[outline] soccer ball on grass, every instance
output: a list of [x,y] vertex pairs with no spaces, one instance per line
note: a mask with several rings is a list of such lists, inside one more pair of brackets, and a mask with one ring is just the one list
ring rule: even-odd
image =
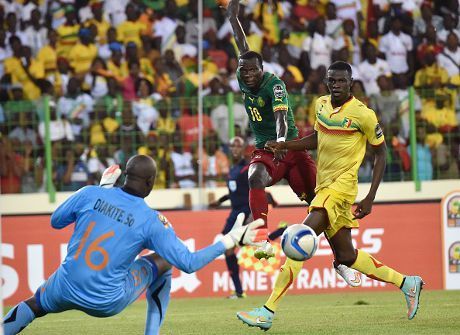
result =
[[295,224],[288,227],[283,234],[281,238],[281,244],[283,251],[288,258],[298,261],[304,261],[310,259],[315,253],[317,249],[318,243],[318,238],[315,232],[309,227],[305,225],[301,224]]

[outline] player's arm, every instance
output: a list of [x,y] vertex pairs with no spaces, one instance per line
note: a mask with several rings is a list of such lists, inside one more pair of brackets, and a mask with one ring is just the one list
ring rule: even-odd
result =
[[[277,142],[285,142],[288,133],[287,114],[289,110],[289,104],[287,91],[285,85],[282,81],[277,80],[272,87],[271,92],[271,99],[272,105],[276,126]],[[279,160],[283,158],[287,151],[285,150],[279,150],[274,152],[275,158]]]
[[315,131],[314,133],[297,140],[294,140],[283,142],[268,141],[265,145],[265,149],[275,152],[279,150],[291,150],[295,151],[312,150],[316,150],[318,142],[317,137],[317,132]]
[[275,113],[276,126],[277,140],[279,142],[284,142],[287,136],[288,127],[287,126],[287,112],[286,110],[282,110]]
[[227,9],[227,15],[231,24],[236,44],[241,54],[242,54],[250,50],[247,41],[245,34],[241,26],[240,22],[238,18],[239,10],[239,0],[230,0]]
[[379,146],[371,146],[373,152],[375,156],[372,178],[371,186],[369,192],[367,196],[373,200],[375,199],[376,193],[379,186],[383,177],[386,165],[386,160],[387,150],[386,143],[382,142]]
[[56,209],[53,213],[51,217],[51,226],[56,229],[61,229],[76,221],[78,210],[82,201],[85,197],[85,194],[90,186],[88,186],[81,189],[75,193],[70,197]]
[[[287,136],[288,127],[287,126],[287,111],[283,110],[275,112],[275,116],[276,128],[277,138],[276,142],[281,143],[285,142],[285,140]],[[281,160],[285,157],[287,153],[286,149],[282,149],[274,151],[274,156],[276,160]]]
[[385,169],[386,163],[386,152],[387,150],[385,141],[380,144],[381,145],[376,146],[372,146],[372,150],[375,156],[373,169],[372,176],[371,186],[369,191],[366,197],[359,203],[354,211],[354,216],[358,219],[360,219],[371,213],[373,203],[379,186],[383,177]]
[[159,219],[152,223],[146,243],[146,247],[153,250],[166,260],[170,264],[187,273],[191,273],[200,269],[225,252],[226,250],[231,249],[240,244],[254,244],[260,229],[256,229],[264,225],[263,220],[260,219],[243,226],[244,218],[244,214],[240,213],[231,231],[223,237],[220,241],[195,252],[191,252],[177,236],[169,222],[165,221],[159,222]]
[[192,253],[187,247],[176,235],[172,228],[160,228],[165,230],[161,233],[156,232],[155,240],[153,244],[155,246],[149,246],[148,248],[153,250],[166,260],[166,261],[180,270],[187,273],[192,273],[200,269],[225,252],[226,249],[223,243],[219,242]]
[[215,208],[219,207],[222,203],[230,199],[229,194],[227,194],[221,197],[217,200],[210,203],[209,206],[211,208]]
[[366,136],[369,143],[372,147],[373,152],[375,156],[374,165],[372,176],[371,186],[367,196],[357,204],[353,214],[358,219],[362,218],[371,213],[373,202],[375,198],[377,190],[383,177],[386,163],[386,146],[383,132],[379,124],[376,116],[373,110],[368,109],[367,111],[363,110],[363,117],[360,121],[360,129]]

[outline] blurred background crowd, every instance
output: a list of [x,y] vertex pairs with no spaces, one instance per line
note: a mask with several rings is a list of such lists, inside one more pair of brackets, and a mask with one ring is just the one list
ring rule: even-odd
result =
[[[97,182],[102,171],[110,164],[117,163],[123,166],[131,155],[138,153],[152,155],[160,167],[156,188],[197,187],[198,164],[202,164],[206,188],[224,185],[231,161],[228,156],[229,122],[235,122],[234,133],[247,139],[250,157],[252,138],[236,78],[237,52],[225,11],[217,6],[214,0],[204,0],[203,39],[203,156],[198,158],[198,19],[197,0],[111,0],[69,1],[35,0],[16,1],[0,0],[0,153],[1,193],[45,191],[45,112],[49,111],[49,121],[53,182],[58,191],[73,191],[85,185]],[[313,105],[315,98],[328,92],[323,80],[328,66],[335,60],[347,61],[353,65],[353,94],[375,110],[381,122],[389,149],[385,181],[411,180],[411,145],[416,146],[418,179],[459,178],[460,159],[459,139],[460,101],[457,90],[460,85],[460,29],[458,0],[423,1],[419,0],[300,0],[272,1],[242,0],[240,19],[251,48],[263,55],[264,69],[282,78],[286,84],[301,137],[312,132],[314,120]],[[411,100],[416,112],[416,143],[409,142],[409,109]],[[360,171],[360,181],[370,181],[373,157],[366,157]],[[409,99],[409,86],[416,87],[413,98]],[[233,121],[229,120],[229,107],[232,111]]]

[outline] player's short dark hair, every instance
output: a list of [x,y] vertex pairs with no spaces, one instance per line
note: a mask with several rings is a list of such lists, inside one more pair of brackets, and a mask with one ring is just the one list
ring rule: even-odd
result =
[[241,59],[245,59],[247,60],[255,58],[258,59],[260,66],[263,67],[263,60],[262,55],[254,51],[248,51],[242,54],[241,54],[239,58]]
[[347,62],[341,61],[336,61],[329,66],[328,71],[331,70],[340,70],[347,71],[351,78],[352,74],[352,70],[351,66]]

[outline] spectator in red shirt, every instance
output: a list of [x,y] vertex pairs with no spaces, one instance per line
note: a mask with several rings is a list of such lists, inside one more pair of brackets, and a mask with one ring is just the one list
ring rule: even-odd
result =
[[[179,128],[183,135],[184,149],[189,151],[190,145],[198,141],[199,131],[198,118],[198,114],[191,115],[190,109],[183,109],[182,114],[178,119],[177,124]],[[209,116],[203,113],[203,128],[202,133],[205,138],[213,128],[212,127],[212,122]]]
[[207,45],[206,52],[207,58],[217,65],[218,69],[226,68],[227,63],[228,61],[228,57],[227,53],[218,46],[218,42],[215,30],[209,30],[205,36],[205,40]]
[[23,158],[21,155],[14,151],[12,143],[8,138],[4,136],[1,141],[0,150],[0,167],[1,193],[3,194],[20,193],[21,189],[21,179],[23,172]]
[[425,59],[427,53],[431,53],[436,56],[443,51],[443,45],[437,41],[436,30],[433,25],[429,25],[426,29],[426,33],[424,35],[423,43],[418,46],[417,51],[417,58],[419,61]]

